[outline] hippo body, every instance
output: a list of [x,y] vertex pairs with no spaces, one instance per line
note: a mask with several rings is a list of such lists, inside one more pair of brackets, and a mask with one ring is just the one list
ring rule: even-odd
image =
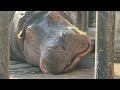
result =
[[10,21],[10,52],[11,54],[10,55],[12,60],[22,60],[27,62],[36,66],[39,66],[43,73],[47,73],[58,74],[66,72],[73,70],[75,66],[77,66],[82,58],[83,58],[89,53],[90,53],[93,47],[92,42],[88,36],[84,33],[80,31],[77,27],[74,26],[74,23],[69,15],[64,11],[16,11],[12,16],[11,20]]

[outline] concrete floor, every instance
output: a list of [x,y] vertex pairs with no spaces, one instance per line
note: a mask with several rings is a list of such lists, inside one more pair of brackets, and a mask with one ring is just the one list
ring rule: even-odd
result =
[[94,77],[94,53],[90,54],[85,58],[81,62],[77,68],[75,70],[68,73],[63,74],[59,75],[45,74],[42,73],[38,67],[35,67],[27,63],[26,63],[19,61],[11,61],[10,64],[10,79],[93,79]]
[[[81,61],[81,62],[77,68],[75,70],[68,73],[63,74],[59,75],[45,74],[42,73],[38,67],[35,67],[30,64],[19,61],[11,61],[10,64],[10,79],[94,79],[94,63],[95,57],[94,53],[89,54],[85,59]],[[120,63],[115,63],[114,66],[114,79],[120,79]]]

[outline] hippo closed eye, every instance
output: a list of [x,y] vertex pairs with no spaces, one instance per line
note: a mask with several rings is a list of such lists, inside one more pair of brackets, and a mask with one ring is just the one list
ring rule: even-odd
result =
[[68,17],[66,16],[65,16],[64,12],[46,11],[16,11],[15,14],[14,14],[10,24],[10,37],[11,53],[11,58],[19,58],[19,60],[23,60],[28,62],[29,63],[34,65],[39,66],[43,73],[47,73],[58,74],[68,72],[72,70],[73,70],[73,68],[79,64],[80,60],[82,60],[93,48],[93,44],[89,37],[84,33],[80,31],[77,27],[74,26],[70,23],[71,21],[63,17]]

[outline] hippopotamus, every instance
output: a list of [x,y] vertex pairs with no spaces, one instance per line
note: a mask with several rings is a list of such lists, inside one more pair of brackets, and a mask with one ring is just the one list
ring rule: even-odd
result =
[[47,73],[56,74],[66,73],[73,70],[79,63],[83,58],[91,52],[93,48],[93,44],[92,41],[88,35],[84,32],[83,32],[75,26],[72,22],[71,18],[67,15],[65,11],[15,11],[10,20],[10,54],[11,59],[13,59],[25,61],[35,66],[38,66],[43,73]]

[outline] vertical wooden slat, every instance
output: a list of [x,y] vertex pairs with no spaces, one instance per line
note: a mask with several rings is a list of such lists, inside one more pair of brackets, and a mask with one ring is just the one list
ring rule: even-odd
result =
[[9,79],[9,41],[8,36],[9,38],[9,34],[8,25],[9,27],[8,22],[8,11],[0,11],[0,79]]
[[77,21],[77,27],[81,28],[80,29],[80,30],[85,31],[87,31],[87,11],[78,11],[77,19],[78,23]]
[[113,11],[98,11],[96,17],[97,15],[96,22],[96,28],[97,26],[96,35],[96,42],[95,57],[95,79],[110,79],[114,78],[114,36],[115,20],[115,12]]

